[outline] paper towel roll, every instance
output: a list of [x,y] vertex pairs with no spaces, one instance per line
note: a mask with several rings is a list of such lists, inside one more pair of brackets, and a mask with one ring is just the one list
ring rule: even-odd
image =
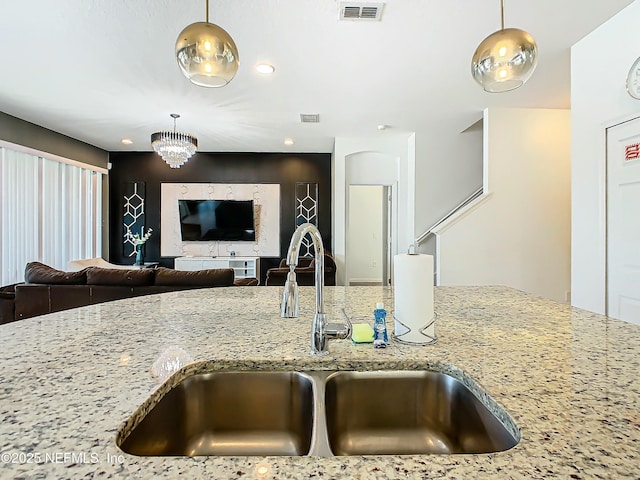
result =
[[[434,310],[434,286],[433,282],[434,270],[434,256],[422,254],[400,254],[394,256],[394,303],[395,335],[400,341],[423,344],[435,339]],[[422,334],[420,330],[431,323],[431,325]]]

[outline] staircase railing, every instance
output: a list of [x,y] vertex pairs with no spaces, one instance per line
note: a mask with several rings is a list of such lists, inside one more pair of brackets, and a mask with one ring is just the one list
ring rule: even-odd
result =
[[424,242],[431,234],[432,236],[434,230],[444,222],[465,206],[467,205],[477,198],[482,195],[483,191],[483,187],[479,187],[477,190],[455,207],[449,212],[431,226],[415,239],[415,246],[417,246]]

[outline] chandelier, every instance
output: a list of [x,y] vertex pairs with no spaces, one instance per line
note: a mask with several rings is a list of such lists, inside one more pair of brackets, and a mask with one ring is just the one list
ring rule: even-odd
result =
[[223,28],[209,22],[209,0],[206,0],[206,21],[193,23],[184,28],[176,40],[175,53],[178,64],[183,74],[194,84],[205,87],[222,87],[228,84],[234,77],[238,69],[239,63],[238,50],[232,38]]
[[151,136],[151,145],[153,148],[171,168],[178,168],[184,164],[197,150],[197,139],[193,136],[189,134],[176,131],[176,119],[181,116],[175,113],[170,115],[173,119],[174,123],[174,127],[173,131],[167,130],[154,133]]
[[504,29],[504,0],[501,0],[501,30],[494,32],[483,40],[477,48],[472,59],[472,76],[487,92],[498,93],[516,89],[521,86],[530,78],[537,64],[537,45],[530,34],[522,30],[514,28]]

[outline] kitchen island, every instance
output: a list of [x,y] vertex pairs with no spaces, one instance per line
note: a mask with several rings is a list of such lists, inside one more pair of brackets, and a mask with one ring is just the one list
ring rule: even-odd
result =
[[[382,350],[345,340],[330,340],[328,356],[315,357],[308,354],[314,301],[314,287],[300,287],[300,319],[284,319],[279,316],[280,287],[235,287],[182,291],[115,301],[41,316],[1,326],[0,377],[0,478],[145,478],[274,479],[539,478],[640,478],[640,327],[520,292],[509,287],[436,287],[435,296],[437,344],[423,347],[394,343]],[[521,434],[520,443],[510,450],[494,454],[320,457],[138,457],[121,452],[115,441],[118,431],[147,399],[164,391],[150,373],[152,364],[169,346],[183,348],[197,362],[179,371],[169,383],[193,369],[208,370],[445,370],[454,366],[472,379],[511,415]],[[392,328],[393,289],[380,287],[326,287],[325,300],[329,321],[342,321],[342,307],[356,321],[368,320],[377,301],[387,304]]]

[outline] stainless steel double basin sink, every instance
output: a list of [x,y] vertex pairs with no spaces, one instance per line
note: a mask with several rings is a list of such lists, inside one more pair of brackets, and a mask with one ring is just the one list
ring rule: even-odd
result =
[[476,453],[500,452],[514,447],[519,442],[519,432],[509,415],[487,396],[483,395],[492,406],[491,411],[461,381],[447,374],[432,371],[310,372],[221,371],[188,377],[169,391],[133,428],[126,438],[118,438],[118,445],[125,452],[141,456],[260,456],[283,455],[288,456],[398,455]]

